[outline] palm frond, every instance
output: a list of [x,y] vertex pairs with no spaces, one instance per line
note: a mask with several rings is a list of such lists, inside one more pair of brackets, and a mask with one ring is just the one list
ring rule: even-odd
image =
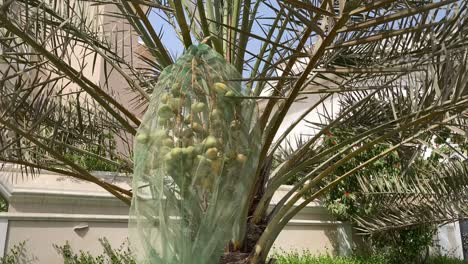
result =
[[[174,32],[174,39],[186,47],[194,43],[207,43],[237,68],[251,95],[239,99],[260,101],[262,111],[260,120],[263,130],[262,149],[253,187],[248,192],[247,211],[240,213],[253,224],[268,224],[267,230],[257,242],[262,251],[253,253],[252,261],[264,261],[274,240],[289,219],[310,201],[332,188],[336,181],[349,177],[359,170],[394,151],[406,157],[405,165],[408,169],[421,149],[435,137],[444,139],[444,133],[463,135],[467,129],[466,124],[468,100],[467,50],[468,46],[467,0],[407,1],[382,0],[368,2],[357,0],[311,1],[227,1],[197,0],[187,1],[143,0],[56,2],[37,0],[6,1],[0,8],[1,81],[0,90],[0,161],[18,164],[27,169],[50,169],[95,182],[127,201],[131,193],[103,183],[89,172],[86,161],[91,160],[102,167],[132,173],[132,138],[162,69],[174,63],[174,59],[169,53],[172,43],[164,43],[163,33]],[[388,144],[389,149],[337,176],[336,169],[380,143]],[[280,186],[297,178],[293,188],[267,217],[267,208],[273,194]],[[350,138],[326,147],[329,132],[338,127],[350,132]],[[308,128],[297,142],[292,141],[296,127]],[[156,30],[150,14],[163,24],[160,33]],[[292,123],[287,120],[291,112],[302,109]],[[408,216],[417,212],[416,204],[408,204]],[[369,220],[370,225],[376,230],[379,225]],[[246,230],[247,221],[238,230]]]
[[415,173],[410,176],[403,177],[384,175],[373,179],[367,178],[358,178],[360,186],[362,189],[362,194],[367,202],[372,203],[378,200],[378,206],[376,214],[355,217],[358,227],[361,232],[369,234],[416,225],[428,223],[447,223],[468,218],[468,209],[466,206],[467,199],[466,195],[468,186],[468,166],[466,161],[449,161],[449,162],[428,168],[416,169]]

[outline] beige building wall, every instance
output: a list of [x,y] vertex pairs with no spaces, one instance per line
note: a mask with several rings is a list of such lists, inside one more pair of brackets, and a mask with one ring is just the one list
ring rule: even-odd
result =
[[[102,254],[103,250],[99,243],[99,239],[104,237],[108,239],[113,245],[118,246],[126,241],[127,233],[127,222],[123,219],[92,219],[85,217],[72,218],[67,217],[63,218],[58,217],[26,216],[22,215],[17,218],[10,216],[8,223],[8,238],[6,244],[6,250],[9,251],[13,245],[17,245],[22,242],[26,242],[26,250],[24,252],[28,259],[33,260],[33,263],[44,264],[62,264],[63,260],[54,248],[53,245],[63,246],[67,240],[71,246],[77,253],[81,250],[90,252],[96,256]],[[83,226],[89,226],[86,228],[79,229]]]
[[[63,262],[52,245],[64,245],[67,240],[75,251],[81,250],[90,252],[94,254],[100,254],[103,250],[99,243],[99,238],[107,238],[114,247],[119,247],[128,238],[128,207],[99,187],[91,183],[76,180],[64,176],[46,172],[32,177],[21,178],[18,171],[1,171],[0,176],[0,192],[9,202],[9,210],[5,213],[0,213],[0,251],[8,252],[13,246],[26,241],[26,255],[30,258],[34,258],[37,264],[58,264]],[[274,251],[299,251],[308,250],[314,253],[326,253],[345,254],[349,251],[351,242],[349,228],[346,224],[334,220],[320,204],[312,203],[305,208],[291,221],[280,235],[274,246]],[[99,176],[122,187],[128,187],[128,177],[109,174],[100,174]],[[290,186],[282,186],[273,199],[272,206],[289,190]]]

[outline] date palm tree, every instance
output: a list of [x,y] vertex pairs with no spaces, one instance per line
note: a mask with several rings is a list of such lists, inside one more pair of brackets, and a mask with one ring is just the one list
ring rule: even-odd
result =
[[[0,161],[6,165],[17,164],[28,174],[43,169],[96,183],[130,206],[133,191],[120,188],[93,175],[83,159],[90,159],[104,168],[131,174],[133,170],[133,137],[141,123],[141,113],[145,111],[163,69],[175,63],[176,57],[169,52],[174,42],[164,41],[165,35],[173,32],[182,46],[188,48],[194,44],[205,43],[241,74],[240,80],[248,93],[245,100],[257,100],[260,106],[260,115],[256,121],[261,132],[259,156],[250,179],[253,183],[245,193],[246,198],[240,214],[241,219],[220,261],[224,263],[265,263],[275,240],[287,223],[310,202],[321,197],[341,181],[392,152],[413,150],[444,131],[465,137],[468,100],[468,31],[467,0],[408,1],[392,0],[325,0],[321,1],[273,0],[269,1],[223,0],[162,1],[158,0],[73,1],[10,0],[2,2],[0,9],[1,80],[0,115]],[[304,143],[298,146],[280,164],[273,162],[275,153],[298,129],[306,127]],[[336,169],[382,142],[388,143],[388,148],[341,175],[335,175]],[[348,139],[331,146],[323,143],[331,129],[345,126],[353,132]],[[272,208],[268,208],[276,189],[295,178],[293,188]]]

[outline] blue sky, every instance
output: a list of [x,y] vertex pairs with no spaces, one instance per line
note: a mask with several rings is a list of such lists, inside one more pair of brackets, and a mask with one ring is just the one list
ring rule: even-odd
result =
[[[162,40],[165,45],[168,49],[170,53],[176,57],[180,56],[184,49],[183,45],[178,38],[176,33],[171,26],[158,15],[159,10],[153,9],[149,17],[150,21],[158,32],[163,32]],[[276,15],[273,10],[261,4],[257,13],[257,17],[274,18]],[[257,40],[250,38],[248,50],[252,52],[257,52],[260,48],[260,44]],[[263,35],[263,33],[258,25],[254,24],[252,31],[255,34]],[[248,53],[246,57],[249,57]]]
[[162,40],[165,45],[169,50],[169,52],[173,55],[177,55],[178,57],[182,53],[184,48],[182,44],[179,40],[176,33],[170,25],[160,17],[154,12],[155,11],[151,12],[149,17],[150,21],[154,27],[157,32],[164,32],[162,38]]
[[[172,56],[176,58],[180,56],[183,53],[184,49],[182,42],[178,39],[177,35],[172,26],[168,24],[165,20],[158,15],[162,12],[158,9],[153,9],[149,17],[150,21],[158,32],[163,32],[162,36],[162,40],[164,44],[167,48]],[[271,23],[271,19],[275,18],[277,14],[270,8],[262,4],[257,12],[257,16],[259,23]],[[249,38],[249,45],[247,50],[255,54],[259,51],[261,43],[257,40],[253,38]],[[265,36],[265,35],[258,24],[254,24],[252,31],[252,33],[257,34],[261,36]],[[439,21],[446,16],[446,10],[440,10],[435,17],[435,21]],[[250,69],[246,68],[243,75],[249,75]],[[248,60],[251,56],[248,54],[246,54]],[[282,37],[286,38],[287,36]]]

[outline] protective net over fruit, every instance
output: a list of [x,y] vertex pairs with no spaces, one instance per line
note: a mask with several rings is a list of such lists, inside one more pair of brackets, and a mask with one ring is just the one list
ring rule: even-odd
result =
[[206,45],[202,44],[190,48],[172,65],[163,70],[160,76],[149,106],[137,134],[135,142],[135,165],[133,185],[134,197],[132,202],[130,226],[130,240],[138,255],[139,263],[184,264],[204,264],[217,263],[227,243],[237,230],[242,210],[253,182],[253,175],[256,169],[261,138],[257,123],[258,114],[255,100],[248,98],[245,90],[242,86],[239,73],[218,54]]

